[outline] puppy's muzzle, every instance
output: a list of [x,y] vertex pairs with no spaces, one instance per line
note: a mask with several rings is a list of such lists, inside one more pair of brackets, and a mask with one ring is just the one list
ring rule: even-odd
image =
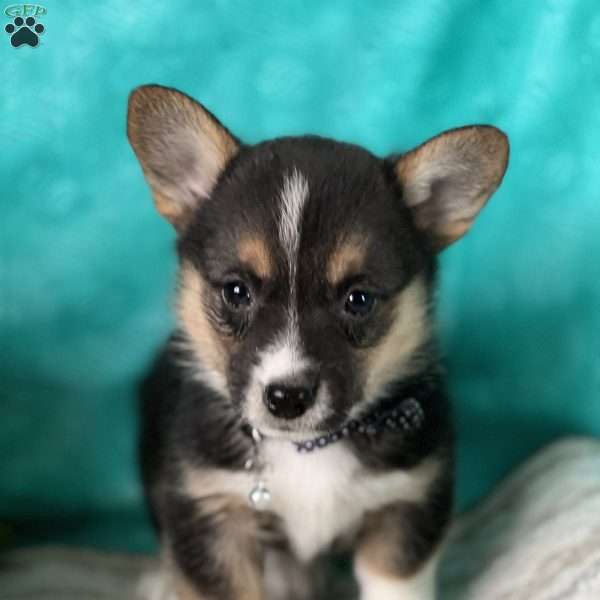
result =
[[317,374],[305,373],[302,376],[291,379],[271,383],[265,387],[263,395],[263,401],[270,413],[274,416],[278,418],[289,420],[297,418],[306,413],[308,409],[312,407],[315,401],[317,395],[319,382]]

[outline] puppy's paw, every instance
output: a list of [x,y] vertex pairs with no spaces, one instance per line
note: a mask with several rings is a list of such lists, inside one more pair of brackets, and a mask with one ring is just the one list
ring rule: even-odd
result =
[[162,570],[155,573],[148,573],[142,576],[136,588],[135,600],[179,600],[176,593],[172,589],[170,579]]

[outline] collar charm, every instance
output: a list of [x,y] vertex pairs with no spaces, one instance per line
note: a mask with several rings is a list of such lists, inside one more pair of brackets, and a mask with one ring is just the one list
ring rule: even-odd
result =
[[[271,501],[271,495],[263,478],[259,476],[255,484],[249,494],[249,500],[252,507],[258,511],[263,511],[269,508]],[[247,460],[244,466],[247,471],[252,471],[258,461],[259,453],[259,445],[264,438],[256,428],[251,428],[251,435],[254,442],[255,454],[255,460],[251,459]]]

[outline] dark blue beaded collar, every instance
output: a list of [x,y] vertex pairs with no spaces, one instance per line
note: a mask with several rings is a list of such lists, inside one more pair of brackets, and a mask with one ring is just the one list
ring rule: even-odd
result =
[[374,436],[384,431],[397,430],[407,432],[415,431],[421,428],[425,419],[424,410],[416,398],[411,396],[403,399],[393,407],[386,409],[377,409],[361,419],[349,421],[345,426],[338,430],[312,439],[300,442],[293,442],[298,452],[305,453],[324,448],[331,444],[353,435]]

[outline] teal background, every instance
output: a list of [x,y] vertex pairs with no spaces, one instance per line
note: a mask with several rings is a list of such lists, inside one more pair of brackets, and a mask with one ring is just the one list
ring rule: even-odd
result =
[[410,1],[196,2],[46,2],[45,33],[40,47],[12,49],[3,31],[0,46],[0,268],[0,539],[6,544],[55,540],[114,548],[147,549],[153,541],[142,512],[134,458],[135,417],[134,384],[172,324],[168,311],[174,273],[173,232],[157,215],[124,132],[127,94],[137,84],[155,82],[178,87],[202,101],[245,141],[310,132],[359,143],[380,154],[406,149],[445,128],[477,122],[495,123],[511,136],[511,161],[505,181],[468,236],[442,255],[443,273],[439,297],[440,328],[456,404],[459,435],[458,493],[461,508],[474,502],[515,464],[550,440],[569,432],[600,435],[600,7],[597,0],[510,1]]

